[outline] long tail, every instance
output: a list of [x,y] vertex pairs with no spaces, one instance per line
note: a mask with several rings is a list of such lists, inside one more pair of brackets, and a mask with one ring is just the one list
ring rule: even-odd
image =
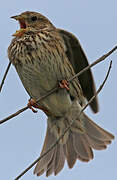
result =
[[93,153],[92,149],[101,150],[106,149],[107,145],[110,144],[112,139],[114,139],[114,136],[110,133],[100,127],[85,115],[83,112],[79,119],[78,117],[78,113],[79,113],[81,109],[80,105],[78,105],[76,101],[71,108],[71,109],[64,118],[53,119],[49,117],[48,120],[48,124],[46,136],[41,154],[41,155],[48,150],[57,139],[64,131],[69,125],[70,121],[73,119],[75,119],[74,123],[70,129],[64,136],[56,146],[45,156],[38,162],[34,171],[34,173],[38,176],[42,175],[45,171],[47,177],[53,173],[56,175],[62,170],[64,166],[65,160],[66,158],[69,168],[73,167],[77,159],[81,160],[82,161],[87,162],[92,159],[93,159]]

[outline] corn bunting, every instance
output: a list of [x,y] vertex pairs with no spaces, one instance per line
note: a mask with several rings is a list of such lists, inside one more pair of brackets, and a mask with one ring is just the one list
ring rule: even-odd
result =
[[[53,173],[56,175],[62,170],[66,158],[69,168],[73,167],[77,159],[87,162],[93,158],[93,154],[92,149],[101,150],[106,148],[106,145],[110,144],[112,139],[114,139],[113,135],[100,127],[91,120],[83,111],[79,118],[79,114],[85,104],[95,93],[95,87],[93,77],[90,69],[77,78],[68,83],[67,80],[84,68],[89,65],[84,52],[77,38],[72,34],[62,29],[58,29],[45,17],[39,13],[27,11],[19,15],[11,17],[19,21],[20,29],[12,36],[15,36],[8,49],[8,56],[10,60],[15,67],[18,74],[23,84],[31,99],[28,104],[31,109],[33,110],[32,106],[43,110],[48,117],[47,122],[47,131],[41,155],[48,150],[51,146],[62,134],[71,121],[74,120],[73,125],[56,146],[45,156],[38,162],[33,172],[39,176],[46,172],[46,177]],[[36,104],[36,100],[47,93],[59,84],[58,90]],[[94,113],[98,112],[98,105],[97,98],[95,98],[90,105],[90,106]]]

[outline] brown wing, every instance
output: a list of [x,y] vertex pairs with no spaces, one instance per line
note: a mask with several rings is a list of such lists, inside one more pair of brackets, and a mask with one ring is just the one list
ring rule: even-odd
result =
[[[76,37],[72,34],[64,30],[60,29],[58,29],[58,31],[62,37],[64,41],[67,48],[66,54],[74,69],[75,73],[77,73],[81,71],[83,69],[89,65],[87,58],[80,44],[80,43]],[[84,95],[88,101],[89,101],[91,97],[95,94],[96,91],[94,81],[92,74],[91,69],[88,70],[81,74],[78,78],[80,82]],[[94,113],[97,113],[98,111],[98,102],[96,97],[91,103],[90,106]]]

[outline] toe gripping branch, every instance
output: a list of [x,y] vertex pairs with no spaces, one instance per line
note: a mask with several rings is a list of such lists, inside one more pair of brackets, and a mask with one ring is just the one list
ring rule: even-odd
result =
[[[37,113],[37,110],[34,109],[34,108],[39,108],[38,105],[36,104],[36,100],[35,99],[32,99],[33,98],[29,99],[28,104],[27,105],[34,113]],[[33,107],[35,107],[33,108]]]
[[[37,108],[40,109],[43,111],[47,114],[49,113],[48,110],[43,107],[42,107],[36,104],[36,100],[32,98],[29,99],[28,104],[27,104],[28,108],[30,108],[34,113],[37,113],[37,110],[34,109],[34,108]],[[62,80],[59,82],[59,88],[64,89],[65,88],[66,90],[69,91],[69,84],[67,80]],[[33,108],[33,107],[35,107]]]
[[[27,105],[29,109],[30,108],[34,113],[37,113],[37,110],[33,109],[35,108],[39,109],[43,111],[46,115],[50,115],[50,113],[45,107],[37,105],[36,102],[36,100],[32,98],[30,99],[29,100],[29,101]],[[34,107],[34,108],[33,108],[33,107]]]
[[69,84],[67,80],[61,80],[59,83],[59,87],[63,89],[64,87],[68,92],[69,90]]

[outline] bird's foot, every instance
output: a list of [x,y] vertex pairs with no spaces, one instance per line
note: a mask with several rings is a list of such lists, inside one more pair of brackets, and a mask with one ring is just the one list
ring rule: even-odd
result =
[[69,84],[67,80],[61,80],[59,83],[59,87],[63,89],[64,87],[68,92],[69,90]]
[[[50,115],[49,111],[44,107],[43,106],[40,106],[36,104],[36,100],[34,99],[33,98],[29,99],[29,101],[27,105],[34,113],[37,113],[37,110],[34,109],[34,108],[37,108],[43,111],[46,115]],[[33,108],[33,107],[35,107]]]
[[[34,113],[37,113],[37,110],[34,109],[34,108],[38,108],[38,105],[36,104],[36,100],[35,99],[32,99],[33,98],[29,99],[28,104],[27,104],[28,108],[30,108]],[[33,107],[35,107],[33,108]]]

